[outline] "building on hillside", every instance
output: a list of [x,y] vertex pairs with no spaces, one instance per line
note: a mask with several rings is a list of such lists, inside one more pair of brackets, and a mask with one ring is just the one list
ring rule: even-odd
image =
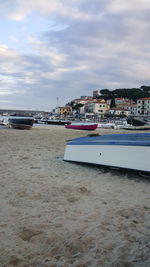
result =
[[90,101],[90,102],[94,100],[93,99],[92,97],[82,97],[78,99],[75,99],[71,102],[74,102],[76,104],[84,104]]
[[140,115],[150,115],[150,97],[146,97],[148,98],[141,98],[137,100],[137,114]]
[[92,100],[94,98],[91,96],[81,96],[80,99],[85,100]]
[[122,116],[122,115],[127,117],[128,116],[130,115],[130,111],[128,110],[124,110],[126,109],[119,107],[121,108],[118,107],[114,107],[110,109],[109,110],[107,113],[108,114],[110,114],[114,116]]
[[[97,101],[95,100],[94,99],[90,97],[91,98],[87,97],[85,98],[74,99],[72,102],[74,103],[74,106],[78,104],[82,104],[83,106],[78,108],[79,115],[80,114],[84,114],[84,106],[85,104],[90,102],[90,103],[94,101]],[[76,114],[76,111],[75,112]]]
[[[96,99],[94,99],[90,96],[81,96],[80,98],[72,100],[69,104],[68,102],[68,105],[72,106],[73,112],[73,114],[82,114],[83,116],[84,112],[84,105],[89,102],[96,101]],[[76,105],[80,105],[81,103],[81,108],[80,106],[76,107]]]
[[136,115],[137,113],[137,104],[133,104],[130,102],[125,102],[125,103],[117,105],[116,108],[123,109],[124,110],[128,110],[131,116],[132,115]]
[[87,100],[79,98],[80,99],[74,99],[72,102],[75,104],[84,104],[88,101]]
[[81,107],[79,107],[79,114],[83,115],[85,113],[84,110],[84,105]]
[[101,115],[102,118],[104,116],[106,112],[110,107],[105,101],[105,100],[100,101],[102,102],[89,102],[84,105],[84,112],[87,113],[91,113],[99,115]]
[[93,93],[93,98],[99,97],[101,95],[99,90],[94,90]]
[[55,109],[55,113],[57,113],[59,115],[71,115],[72,113],[72,108],[69,106],[66,106],[62,107],[58,107]]
[[107,105],[109,105],[110,107],[111,103],[111,99],[107,99],[106,101]]
[[116,98],[115,99],[115,103],[116,105],[128,103],[132,104],[136,104],[132,99],[124,98],[120,98],[122,97],[118,98],[120,97]]
[[117,105],[122,104],[126,102],[125,98],[115,98],[115,105]]

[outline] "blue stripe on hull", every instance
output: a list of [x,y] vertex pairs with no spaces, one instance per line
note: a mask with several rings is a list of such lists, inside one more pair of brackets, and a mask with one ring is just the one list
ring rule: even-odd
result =
[[89,136],[77,138],[67,143],[67,145],[112,145],[137,146],[150,146],[150,133],[135,133],[137,134],[132,133],[130,134],[113,134],[98,136],[93,136],[89,137]]

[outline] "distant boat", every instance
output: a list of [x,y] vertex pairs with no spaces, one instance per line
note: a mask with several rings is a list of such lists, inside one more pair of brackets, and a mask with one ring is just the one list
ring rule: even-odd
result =
[[137,131],[143,130],[141,131],[145,130],[143,131],[150,130],[150,125],[134,126],[131,125],[121,128],[125,130],[130,130],[131,131],[132,130],[134,131],[137,130],[135,131],[139,130]]
[[141,118],[134,116],[129,116],[127,119],[127,123],[134,126],[145,126],[143,125],[147,124],[147,122]]
[[116,124],[115,126],[115,123],[98,123],[98,126],[96,127],[100,128],[111,129],[115,128]]
[[117,134],[97,136],[89,136],[77,138],[72,140],[67,143],[64,156],[64,160],[67,161],[77,162],[84,163],[100,165],[115,167],[120,168],[135,170],[147,172],[150,172],[150,133],[138,133],[136,134],[132,133],[130,134]]
[[8,120],[9,124],[12,128],[19,129],[29,129],[27,130],[31,129],[34,123],[34,119],[33,117],[17,116],[10,116]]
[[97,124],[93,123],[87,123],[81,122],[77,123],[73,122],[69,125],[65,125],[65,128],[71,129],[82,130],[95,130],[97,128]]
[[48,120],[44,119],[46,120],[40,120],[46,124],[58,125],[62,125],[71,124],[71,122],[66,120],[62,120],[52,119],[46,119]]
[[4,120],[3,118],[1,121],[0,119],[0,126],[6,126],[7,124]]

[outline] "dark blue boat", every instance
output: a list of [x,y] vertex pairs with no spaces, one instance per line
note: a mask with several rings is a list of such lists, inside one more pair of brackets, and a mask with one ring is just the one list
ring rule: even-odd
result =
[[31,129],[34,123],[34,119],[33,117],[17,116],[10,116],[8,120],[9,124],[12,128],[19,129],[29,129],[27,130]]

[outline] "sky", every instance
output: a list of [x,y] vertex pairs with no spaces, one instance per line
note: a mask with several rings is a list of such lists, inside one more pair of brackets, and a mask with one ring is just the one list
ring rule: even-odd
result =
[[31,0],[0,0],[0,109],[20,109],[41,110],[50,111],[58,105],[63,106],[72,100],[81,96],[92,95],[93,90],[98,90],[106,88],[112,90],[119,88],[138,88],[143,85],[150,85],[150,0]]

